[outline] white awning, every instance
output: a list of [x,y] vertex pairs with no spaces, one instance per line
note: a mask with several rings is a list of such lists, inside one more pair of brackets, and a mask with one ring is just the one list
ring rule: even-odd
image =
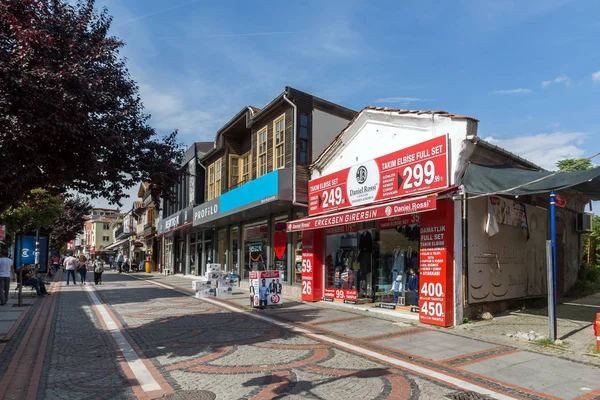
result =
[[114,249],[121,245],[122,244],[128,241],[130,239],[123,239],[121,240],[116,242],[104,248],[104,251]]

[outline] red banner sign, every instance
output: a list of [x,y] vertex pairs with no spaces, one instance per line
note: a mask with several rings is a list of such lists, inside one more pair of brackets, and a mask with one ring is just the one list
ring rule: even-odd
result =
[[4,225],[0,225],[0,240],[5,240],[6,238],[5,226]]
[[331,288],[324,288],[324,298],[336,299],[354,301],[358,300],[358,294],[357,290],[351,290]]
[[566,207],[566,198],[560,195],[555,195],[555,205],[562,208]]
[[439,210],[427,215],[433,217],[421,222],[420,233],[419,297],[419,322],[448,327],[454,325],[453,303],[454,299],[452,258],[453,246],[453,203],[449,201],[441,201]]
[[401,150],[310,181],[309,186],[309,216],[335,210],[396,198],[403,196],[420,194],[445,188],[449,186],[448,171],[448,139],[446,134]]
[[408,200],[401,200],[390,203],[365,207],[355,210],[347,211],[316,217],[310,217],[289,222],[287,231],[290,232],[326,228],[354,223],[387,218],[427,211],[436,209],[436,196],[430,196]]

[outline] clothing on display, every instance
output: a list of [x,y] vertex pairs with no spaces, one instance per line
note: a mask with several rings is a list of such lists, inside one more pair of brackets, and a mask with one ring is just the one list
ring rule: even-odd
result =
[[404,304],[404,297],[407,287],[407,280],[409,269],[414,269],[418,274],[419,260],[419,238],[420,230],[418,225],[403,226],[380,230],[372,227],[372,225],[359,225],[357,232],[326,235],[325,262],[325,287],[333,289],[354,290],[359,299],[392,304]]

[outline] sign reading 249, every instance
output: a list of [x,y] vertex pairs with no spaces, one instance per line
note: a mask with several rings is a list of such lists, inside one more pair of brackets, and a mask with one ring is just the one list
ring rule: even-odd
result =
[[329,211],[342,209],[384,200],[388,200],[410,195],[417,195],[443,189],[449,187],[448,170],[448,138],[446,134],[415,145],[342,170],[310,181],[309,186],[309,214],[313,215]]

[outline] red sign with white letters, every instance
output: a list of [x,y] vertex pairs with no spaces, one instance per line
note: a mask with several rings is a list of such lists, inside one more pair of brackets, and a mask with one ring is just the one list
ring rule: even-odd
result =
[[419,282],[419,322],[446,327],[454,325],[454,311],[453,307],[454,297],[453,268],[453,253],[454,205],[452,201],[447,200],[438,202],[438,210],[429,213],[420,222]]
[[309,214],[313,215],[335,210],[387,200],[409,195],[415,195],[447,188],[449,184],[448,173],[448,138],[446,134],[407,148],[391,153],[316,179],[309,181]]
[[338,289],[334,288],[324,288],[324,298],[344,300],[355,301],[358,299],[358,294],[357,290]]
[[412,199],[400,200],[393,202],[359,208],[355,210],[340,211],[336,213],[305,218],[289,222],[287,226],[287,231],[290,232],[327,228],[360,222],[375,220],[435,210],[437,201],[436,196],[430,195],[430,196]]
[[318,301],[322,299],[323,294],[322,279],[323,273],[322,252],[322,246],[324,237],[322,231],[307,231],[302,233],[302,240],[301,261],[301,265],[296,264],[296,271],[300,266],[301,278],[301,296],[303,301]]

